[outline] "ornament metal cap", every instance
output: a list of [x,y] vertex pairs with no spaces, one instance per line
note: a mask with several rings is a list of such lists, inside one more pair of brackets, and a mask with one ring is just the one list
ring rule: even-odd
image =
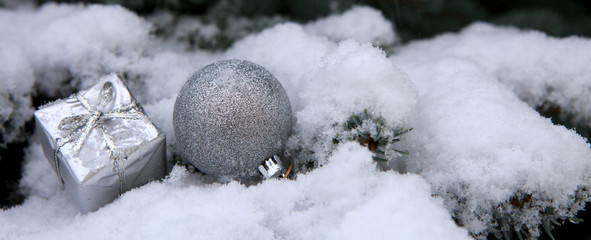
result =
[[282,167],[282,163],[280,159],[277,155],[274,155],[273,157],[266,160],[263,164],[258,167],[259,172],[262,174],[264,179],[266,180],[277,176],[281,173],[283,169]]

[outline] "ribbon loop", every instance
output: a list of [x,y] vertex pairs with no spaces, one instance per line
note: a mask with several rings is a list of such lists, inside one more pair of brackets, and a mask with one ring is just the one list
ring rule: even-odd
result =
[[96,109],[102,112],[105,112],[113,106],[115,97],[115,91],[112,83],[110,82],[106,82],[103,86],[100,93],[99,92],[100,100]]
[[66,117],[61,120],[59,126],[58,124],[58,129],[62,131],[66,131],[75,130],[82,128],[88,121],[91,115],[87,114],[80,114],[82,115],[78,115],[70,116]]
[[88,111],[92,114],[94,114],[96,112],[92,107],[90,104],[81,94],[77,93],[76,92],[75,96],[79,103]]

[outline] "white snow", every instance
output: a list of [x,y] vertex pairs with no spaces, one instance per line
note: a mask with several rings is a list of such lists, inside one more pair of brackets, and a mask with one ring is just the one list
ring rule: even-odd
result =
[[364,43],[369,42],[378,45],[391,45],[397,41],[397,37],[394,31],[393,24],[389,21],[377,10],[369,7],[361,6],[356,6],[341,14],[336,14],[310,23],[305,26],[306,31],[313,34],[324,36],[334,41],[340,41],[352,39]]
[[[484,231],[485,223],[492,217],[491,208],[497,204],[511,198],[519,191],[534,195],[533,200],[554,199],[549,205],[554,206],[558,209],[566,209],[572,201],[572,196],[578,187],[590,185],[591,152],[587,143],[579,136],[561,126],[554,126],[550,120],[542,117],[525,103],[519,100],[508,88],[496,81],[471,60],[454,57],[445,57],[410,65],[404,67],[417,87],[420,95],[416,119],[411,121],[416,130],[408,134],[407,148],[412,154],[405,162],[407,171],[423,175],[432,185],[435,193],[451,201],[458,198],[465,198],[462,206],[451,206],[452,210],[461,211],[460,218],[471,232],[478,233]],[[483,221],[476,220],[480,214]]]
[[397,49],[397,53],[403,61],[420,61],[447,56],[454,56],[469,59],[476,62],[487,74],[505,84],[521,98],[533,107],[542,106],[545,102],[557,104],[566,112],[572,113],[583,121],[589,122],[591,118],[591,76],[591,43],[588,39],[574,36],[562,39],[554,38],[537,31],[523,31],[510,27],[497,27],[483,23],[475,23],[465,28],[460,34],[445,34],[432,40],[416,41],[401,49]]
[[117,70],[118,65],[122,64],[127,65],[136,56],[140,54],[139,50],[147,43],[150,26],[138,17],[121,7],[109,7],[94,5],[86,7],[79,5],[65,5],[47,4],[38,10],[13,12],[0,9],[0,29],[3,33],[3,38],[21,47],[30,61],[34,69],[45,71],[34,72],[38,80],[39,89],[53,94],[63,87],[61,81],[67,73],[83,80],[80,87],[85,88],[91,86],[93,81],[102,74]]
[[[532,109],[547,103],[556,104],[580,121],[588,121],[590,116],[591,62],[591,40],[575,37],[556,39],[534,31],[519,31],[513,28],[495,26],[476,22],[458,34],[445,34],[434,39],[414,42],[396,50],[397,54],[392,57],[393,61],[409,74],[420,95],[414,127],[417,131],[409,134],[408,147],[413,154],[405,162],[408,171],[422,174],[432,185],[436,194],[446,196],[450,210],[459,211],[459,219],[466,224],[466,228],[473,233],[483,232],[492,217],[491,206],[516,196],[518,192],[530,194],[540,207],[552,206],[565,214],[573,203],[574,190],[591,185],[591,156],[588,143],[574,132],[552,124],[549,119],[542,118]],[[528,225],[538,224],[536,219],[537,212],[525,216]],[[463,206],[454,206],[457,198],[466,198]],[[577,211],[581,206],[572,206]]]
[[[131,91],[157,126],[166,133],[170,159],[175,146],[172,124],[172,111],[177,92],[192,72],[218,59],[241,58],[256,62],[271,71],[283,85],[290,98],[296,120],[288,151],[291,155],[299,148],[316,151],[311,157],[323,163],[323,167],[298,175],[296,180],[269,180],[248,188],[235,182],[219,183],[213,177],[192,173],[183,167],[175,166],[168,178],[128,192],[112,203],[92,213],[81,215],[70,201],[44,156],[35,134],[29,141],[20,189],[28,196],[22,205],[0,211],[0,235],[12,239],[93,239],[116,238],[136,239],[187,238],[212,239],[350,239],[366,238],[387,239],[468,239],[493,227],[491,210],[519,193],[530,194],[540,207],[552,206],[565,215],[577,187],[591,187],[591,150],[583,138],[561,126],[555,126],[532,109],[547,99],[585,119],[589,119],[590,59],[591,40],[580,38],[555,39],[539,33],[477,23],[456,34],[449,34],[388,49],[394,55],[390,56],[370,44],[390,45],[396,40],[391,25],[378,11],[365,7],[356,7],[347,12],[306,24],[282,23],[241,39],[224,52],[186,50],[182,39],[161,39],[150,34],[151,23],[118,6],[47,4],[38,9],[0,10],[0,74],[12,87],[10,91],[24,97],[17,108],[3,102],[4,87],[0,92],[0,112],[18,112],[23,120],[31,117],[30,95],[34,88],[56,97],[94,84],[100,75],[112,72],[125,73]],[[410,156],[392,161],[390,171],[378,170],[369,151],[355,143],[332,144],[332,137],[341,132],[340,124],[350,116],[365,110],[384,117],[387,127],[414,127],[397,145],[410,151]],[[204,27],[203,31],[214,34],[217,30],[191,19],[184,19],[176,35]],[[529,227],[539,223],[539,211],[531,211],[520,217]],[[452,214],[464,225],[459,228],[452,219]]]
[[[57,179],[48,167],[45,172],[36,172],[52,178],[44,188],[31,190],[42,196],[30,196],[22,206],[2,211],[0,215],[1,233],[9,239],[74,239],[82,237],[88,239],[122,238],[131,239],[180,239],[190,237],[205,239],[340,239],[357,236],[374,236],[378,239],[402,238],[407,239],[429,239],[436,236],[442,239],[469,239],[467,232],[455,226],[447,211],[443,209],[441,199],[431,197],[429,186],[423,179],[415,175],[402,175],[392,171],[378,172],[369,152],[354,143],[340,145],[325,167],[305,175],[300,175],[297,181],[273,179],[248,188],[233,181],[227,184],[213,183],[206,177],[189,173],[182,167],[176,166],[164,182],[153,182],[139,189],[126,193],[123,197],[93,213],[80,215],[56,183]],[[31,159],[25,170],[41,169],[47,166],[38,145],[34,145],[29,150]],[[28,175],[22,180],[35,189],[40,184],[36,176]],[[31,165],[38,161],[38,166]]]
[[11,142],[20,137],[21,131],[24,126],[26,120],[30,118],[33,113],[33,109],[31,105],[31,91],[34,81],[33,71],[31,71],[30,62],[23,52],[20,46],[0,38],[0,74],[2,87],[0,87],[0,130],[5,126],[11,126],[17,130],[1,132],[0,143],[5,142]]
[[366,108],[369,112],[383,116],[387,124],[394,126],[400,126],[406,123],[415,106],[416,100],[416,91],[406,75],[395,67],[386,57],[384,53],[368,44],[362,45],[351,40],[340,43],[335,51],[331,52],[324,56],[318,68],[305,75],[301,80],[300,96],[302,109],[296,112],[297,123],[294,130],[296,134],[290,139],[291,149],[297,149],[302,145],[314,151],[319,163],[322,164],[334,147],[333,140],[342,130],[342,124],[335,124],[345,122],[353,114],[358,114]]

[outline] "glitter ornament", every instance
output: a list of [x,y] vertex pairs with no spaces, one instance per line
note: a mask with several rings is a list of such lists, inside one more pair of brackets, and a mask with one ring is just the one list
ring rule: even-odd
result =
[[238,180],[250,178],[258,174],[258,167],[268,158],[281,153],[283,146],[291,131],[292,119],[291,107],[287,94],[281,85],[271,73],[262,67],[249,61],[241,60],[224,60],[206,66],[194,74],[185,84],[176,99],[173,116],[174,129],[177,141],[177,146],[183,159],[188,161],[201,171],[208,174],[219,176],[228,176]]

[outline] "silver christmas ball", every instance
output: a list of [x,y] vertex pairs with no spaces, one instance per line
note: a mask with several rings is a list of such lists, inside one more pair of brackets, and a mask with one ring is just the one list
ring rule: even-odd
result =
[[276,78],[268,71],[262,67],[249,61],[241,60],[223,60],[206,66],[197,72],[185,83],[176,100],[173,115],[174,130],[177,140],[177,145],[182,157],[204,173],[219,176],[229,176],[239,180],[249,178],[259,173],[257,167],[270,157],[282,153],[283,145],[291,132],[292,120],[291,106],[287,94]]

